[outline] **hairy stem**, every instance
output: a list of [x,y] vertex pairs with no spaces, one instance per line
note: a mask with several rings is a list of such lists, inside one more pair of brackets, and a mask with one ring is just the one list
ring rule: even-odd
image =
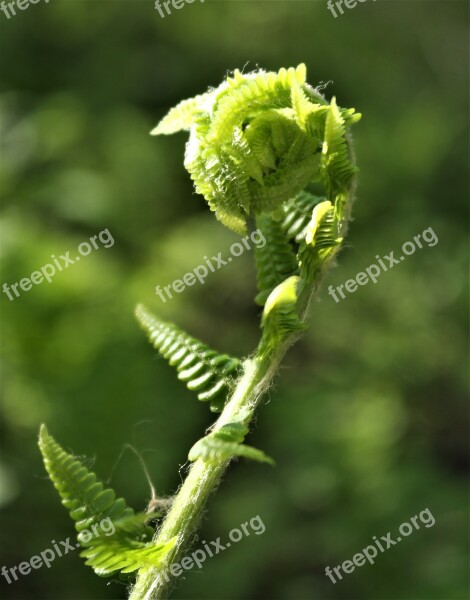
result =
[[[165,519],[155,541],[159,544],[178,536],[177,543],[166,559],[165,564],[160,570],[153,569],[140,573],[130,596],[130,600],[156,600],[164,598],[172,577],[169,571],[171,564],[179,559],[187,547],[200,520],[210,493],[215,489],[230,460],[217,464],[211,464],[199,458],[192,466],[185,481],[179,491],[170,510]],[[212,430],[217,430],[227,423],[242,418],[248,424],[264,392],[267,388],[288,346],[287,342],[279,347],[271,355],[263,357],[256,356],[246,361],[244,373],[238,383],[230,400],[214,425]]]
[[[209,463],[199,458],[191,467],[186,479],[177,494],[172,506],[155,538],[155,543],[162,544],[177,536],[177,542],[166,558],[161,568],[141,571],[131,592],[129,600],[161,600],[167,597],[167,593],[171,585],[172,576],[170,572],[171,565],[179,560],[190,544],[195,531],[202,517],[209,496],[216,488],[230,461],[228,460],[218,464]],[[252,359],[247,359],[244,364],[244,372],[227,404],[212,429],[215,431],[231,421],[242,420],[249,424],[264,393],[268,388],[286,351],[299,337],[299,333],[293,333],[285,339],[283,343],[268,354],[258,351]],[[298,306],[302,321],[306,321],[310,299],[317,289],[326,267],[320,274],[312,286],[306,286],[299,291]]]
[[[192,466],[174,501],[172,506],[155,538],[156,544],[165,543],[177,536],[177,543],[165,559],[165,564],[159,569],[152,569],[139,573],[136,583],[131,592],[130,600],[160,600],[166,597],[172,578],[170,571],[171,564],[178,561],[191,542],[194,532],[203,514],[206,503],[211,493],[217,486],[230,461],[214,464],[198,459]],[[244,371],[229,401],[213,427],[214,432],[230,421],[243,420],[248,426],[262,398],[263,394],[268,388],[286,351],[299,337],[299,333],[293,333],[269,354],[257,352],[253,359],[247,359],[244,364]],[[298,304],[302,320],[306,320],[308,307],[311,296],[318,286],[318,280],[316,285],[305,287],[299,292]]]

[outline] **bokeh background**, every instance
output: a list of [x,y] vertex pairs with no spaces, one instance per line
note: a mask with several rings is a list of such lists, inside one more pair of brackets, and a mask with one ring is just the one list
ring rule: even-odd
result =
[[[179,486],[188,449],[213,420],[206,405],[196,401],[146,341],[132,314],[138,301],[221,350],[245,357],[254,349],[259,333],[251,252],[165,304],[154,293],[155,285],[166,285],[196,266],[203,256],[227,251],[238,237],[216,222],[194,190],[182,164],[185,133],[166,138],[150,138],[149,131],[173,104],[219,83],[229,69],[262,67],[273,70],[306,62],[311,84],[328,83],[325,94],[365,115],[354,131],[361,178],[348,243],[326,284],[338,285],[430,226],[440,240],[432,249],[426,247],[337,305],[324,287],[313,307],[310,332],[289,354],[249,441],[278,460],[276,469],[246,462],[235,463],[209,505],[200,539],[213,540],[259,514],[267,531],[244,540],[179,580],[174,599],[276,600],[462,600],[468,595],[467,398],[467,217],[468,63],[467,59],[468,5],[463,1],[367,1],[333,19],[324,1],[209,1],[189,4],[162,20],[150,1],[54,1],[32,5],[9,20],[0,13],[2,164],[1,283],[14,283],[107,227],[116,244],[96,252],[11,302],[1,293],[2,351],[1,565],[12,567],[73,534],[72,523],[45,474],[35,440],[42,421],[63,446],[81,456],[136,509],[144,509],[150,493],[142,468],[131,452],[119,458],[123,445],[130,442],[142,453],[159,494],[170,495]],[[9,586],[1,576],[4,598],[67,600],[126,598],[125,585],[96,577],[75,552]],[[371,542],[427,507],[437,521],[334,585],[324,574],[325,567],[341,564]]]

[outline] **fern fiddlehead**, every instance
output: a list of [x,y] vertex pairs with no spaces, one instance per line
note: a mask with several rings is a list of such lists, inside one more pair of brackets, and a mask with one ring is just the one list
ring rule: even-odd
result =
[[[237,232],[244,233],[247,216],[267,213],[276,214],[286,202],[312,182],[318,181],[330,173],[327,162],[335,152],[343,150],[335,146],[326,152],[322,151],[325,136],[334,125],[329,118],[331,109],[322,96],[306,83],[306,67],[302,64],[296,68],[282,69],[277,73],[261,72],[244,75],[237,70],[213,91],[181,103],[170,112],[151,133],[166,134],[189,128],[190,137],[186,147],[185,165],[195,183],[196,191],[202,194],[220,221]],[[353,111],[342,111],[349,125],[359,118]],[[336,183],[336,176],[345,175],[334,158],[336,172],[330,175]]]
[[[191,446],[188,457],[192,466],[154,538],[155,555],[140,545],[141,556],[127,563],[113,562],[109,543],[104,556],[98,555],[105,568],[123,567],[122,572],[139,568],[137,580],[131,592],[131,600],[155,600],[166,597],[168,577],[163,576],[189,544],[209,496],[234,456],[274,464],[265,453],[244,443],[252,418],[286,351],[306,329],[309,303],[340,248],[346,232],[354,193],[356,169],[349,128],[361,118],[354,110],[338,107],[334,97],[329,104],[307,81],[305,65],[273,73],[261,71],[245,74],[236,71],[215,89],[180,103],[164,117],[152,134],[170,134],[182,130],[189,131],[184,163],[197,189],[221,223],[239,233],[245,233],[248,220],[253,220],[263,233],[267,243],[256,250],[258,296],[255,301],[263,307],[260,342],[254,356],[243,361],[216,352],[174,326],[159,320],[142,307],[137,307],[136,316],[155,348],[177,370],[179,378],[203,401],[209,401],[211,410],[222,413],[207,434]],[[42,438],[40,444],[51,478],[74,514],[90,518],[81,487],[73,489],[80,499],[80,503],[66,495],[59,476],[83,474],[82,470]],[[146,522],[130,514],[124,519],[118,518],[116,529],[123,533],[125,540],[117,552],[131,551],[129,545],[147,543],[128,536],[130,530],[135,531]],[[115,499],[100,488],[96,490],[111,504]],[[307,189],[311,183],[321,190],[315,196]]]

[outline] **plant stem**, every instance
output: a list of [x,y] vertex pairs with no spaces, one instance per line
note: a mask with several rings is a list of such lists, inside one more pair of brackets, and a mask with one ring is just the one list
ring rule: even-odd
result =
[[[166,592],[171,583],[170,565],[181,557],[182,553],[187,547],[201,518],[210,493],[215,489],[230,460],[214,465],[199,458],[192,466],[169,511],[155,540],[157,544],[165,543],[177,536],[177,543],[167,556],[164,565],[159,569],[152,569],[140,573],[130,596],[130,600],[159,600],[165,597]],[[252,417],[263,393],[267,388],[289,344],[285,343],[268,356],[246,360],[244,373],[237,385],[231,398],[213,427],[215,431],[225,424],[241,418],[248,424]]]
[[[171,565],[179,560],[189,545],[195,530],[198,525],[211,492],[216,489],[221,477],[230,463],[230,459],[218,464],[208,463],[201,458],[193,463],[185,480],[174,500],[172,506],[154,540],[156,544],[164,544],[177,536],[177,542],[171,551],[167,554],[161,567],[140,571],[128,600],[161,600],[167,597],[168,590],[171,586]],[[242,420],[248,426],[264,393],[268,388],[286,351],[301,335],[297,332],[289,335],[282,343],[269,353],[263,352],[259,346],[254,358],[245,360],[243,375],[239,380],[231,397],[213,427],[214,432],[231,421]],[[300,290],[297,304],[302,321],[307,320],[308,308],[312,296],[318,288],[319,281],[323,275],[324,269],[312,285],[304,285]]]

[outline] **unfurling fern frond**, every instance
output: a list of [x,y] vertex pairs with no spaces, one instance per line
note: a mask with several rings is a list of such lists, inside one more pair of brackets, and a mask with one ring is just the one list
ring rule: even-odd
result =
[[248,428],[243,423],[237,422],[232,422],[224,425],[220,429],[209,434],[197,442],[191,449],[188,456],[189,460],[194,461],[200,458],[209,463],[221,463],[233,457],[239,456],[266,463],[273,464],[275,462],[262,451],[253,447],[243,444],[243,440],[248,432]]
[[178,378],[186,383],[188,389],[197,392],[198,400],[210,402],[210,407],[213,412],[220,412],[236,377],[241,369],[241,361],[225,354],[221,354],[209,348],[198,340],[190,336],[172,324],[160,320],[147,311],[143,306],[139,305],[136,310],[136,316],[154,346],[164,358],[168,360],[170,365],[176,366],[178,373]]
[[59,444],[48,434],[46,427],[42,424],[39,439],[39,445],[46,469],[65,506],[69,511],[78,532],[77,540],[84,549],[80,554],[98,575],[106,576],[116,572],[129,573],[142,568],[157,567],[176,541],[161,546],[144,541],[146,537],[150,538],[154,530],[145,524],[156,514],[135,514],[132,508],[128,507],[122,498],[117,499],[113,490],[105,487],[97,478],[95,474],[88,469],[77,459],[63,450]]
[[290,241],[293,239],[297,244],[304,240],[308,224],[311,220],[314,207],[326,199],[323,197],[318,197],[313,195],[308,192],[302,191],[296,196],[288,201],[283,209],[284,217],[281,223],[282,230]]
[[[326,135],[334,143],[336,139],[335,124],[329,116],[332,111],[323,97],[306,82],[306,66],[302,64],[296,68],[282,69],[277,73],[260,71],[246,74],[237,71],[217,88],[192,100],[186,100],[170,111],[152,133],[169,133],[182,129],[190,129],[190,137],[186,147],[185,166],[193,179],[197,193],[202,194],[220,221],[239,233],[245,233],[247,216],[276,213],[291,198],[313,181],[320,181],[322,175],[321,154]],[[343,127],[347,127],[359,119],[352,109],[340,109],[336,108]],[[333,152],[338,151],[338,145],[334,144]],[[323,170],[329,166],[324,161]]]
[[257,282],[259,293],[256,297],[255,302],[263,307],[267,298],[274,288],[290,276],[297,274],[298,270],[298,265],[295,254],[279,222],[268,216],[259,216],[256,222],[258,227],[266,240],[266,243],[262,246],[257,246],[255,250],[255,254],[257,273]]

